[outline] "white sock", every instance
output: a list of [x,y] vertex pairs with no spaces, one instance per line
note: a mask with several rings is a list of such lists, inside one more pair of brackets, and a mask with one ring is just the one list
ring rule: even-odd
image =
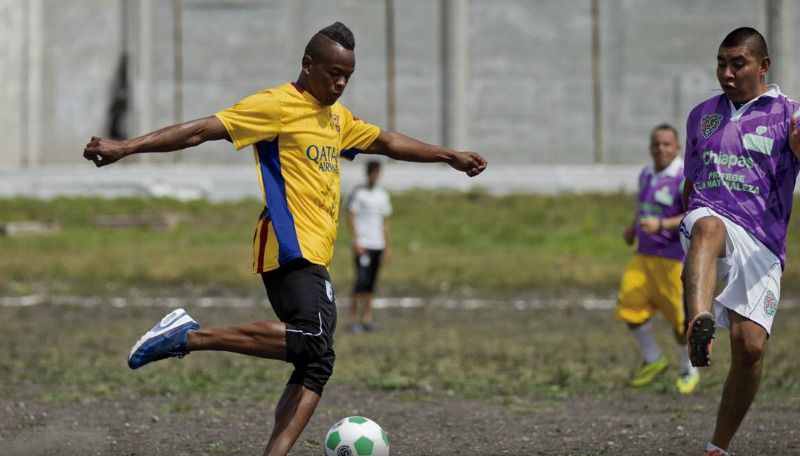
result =
[[656,361],[661,357],[661,353],[654,335],[652,321],[647,321],[647,322],[631,330],[633,336],[639,344],[645,363],[651,363]]
[[706,445],[705,451],[712,451],[716,450],[721,452],[721,456],[728,456],[729,454],[728,452],[710,442],[709,441]]
[[679,344],[678,349],[680,354],[680,358],[679,370],[682,375],[692,375],[698,372],[698,369],[692,365],[688,353],[687,346]]

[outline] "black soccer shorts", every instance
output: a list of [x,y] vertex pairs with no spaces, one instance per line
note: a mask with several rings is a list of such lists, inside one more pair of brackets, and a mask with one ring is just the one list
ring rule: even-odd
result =
[[337,320],[337,315],[334,292],[327,269],[322,266],[301,259],[282,266],[278,269],[261,274],[271,306],[278,317],[286,326],[287,361],[293,364],[295,368],[287,384],[300,384],[321,395],[325,385],[332,374],[335,357],[333,346],[333,337]]

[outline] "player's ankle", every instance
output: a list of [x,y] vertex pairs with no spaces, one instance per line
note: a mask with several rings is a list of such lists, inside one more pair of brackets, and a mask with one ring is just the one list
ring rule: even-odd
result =
[[708,454],[712,454],[718,456],[728,456],[729,454],[726,450],[716,445],[711,442],[707,442],[705,450],[707,455]]

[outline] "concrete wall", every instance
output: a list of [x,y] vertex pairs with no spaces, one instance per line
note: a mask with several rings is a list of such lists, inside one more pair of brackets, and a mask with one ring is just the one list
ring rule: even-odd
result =
[[673,123],[684,137],[686,115],[694,105],[713,94],[712,90],[719,88],[715,74],[715,56],[720,42],[728,32],[737,27],[747,25],[755,27],[766,34],[765,2],[749,0],[703,1],[682,0],[662,1],[629,1],[603,2],[604,57],[604,111],[607,131],[605,152],[609,163],[623,163],[646,159],[646,128],[665,121]]
[[0,164],[13,165],[21,164],[23,160],[21,154],[25,146],[24,124],[25,108],[24,99],[25,91],[24,82],[26,78],[23,69],[25,54],[24,41],[25,15],[20,3],[16,0],[0,0],[0,103],[3,107],[0,111],[0,131],[4,132],[0,139]]
[[[0,129],[0,167],[79,164],[82,148],[92,134],[105,135],[115,72],[123,47],[130,53],[132,101],[127,123],[130,135],[175,122],[172,1],[152,1],[152,73],[150,126],[142,117],[145,67],[141,67],[142,0],[0,0]],[[469,146],[488,155],[494,163],[509,165],[593,163],[590,0],[470,0]],[[384,2],[379,0],[183,0],[183,119],[208,115],[259,89],[297,78],[303,45],[313,32],[338,19],[349,25],[356,34],[357,70],[342,101],[356,114],[381,126],[386,123]],[[715,89],[714,56],[720,39],[735,26],[752,25],[766,32],[766,0],[602,0],[600,14],[603,87],[604,157],[608,164],[645,163],[648,133],[655,123],[674,122],[682,133],[686,112]],[[441,3],[437,0],[396,0],[398,130],[429,142],[442,141]],[[235,152],[228,144],[213,144],[176,154],[135,159],[155,163],[179,161],[194,164],[251,163],[252,157],[247,151]],[[800,5],[790,5],[793,23],[800,23]],[[781,81],[786,93],[792,96],[796,81]],[[794,61],[800,61],[800,48],[793,45]]]

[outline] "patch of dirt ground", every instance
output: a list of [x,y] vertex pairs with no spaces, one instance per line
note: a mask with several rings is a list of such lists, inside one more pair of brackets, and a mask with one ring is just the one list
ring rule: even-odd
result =
[[[389,432],[392,455],[631,455],[636,454],[699,455],[712,430],[718,397],[700,395],[684,397],[671,394],[627,391],[616,392],[605,398],[575,397],[564,399],[522,399],[509,406],[482,400],[460,399],[436,393],[383,392],[335,384],[328,387],[318,410],[291,453],[295,455],[324,455],[321,443],[329,426],[345,415],[365,415],[380,423]],[[175,395],[168,397],[123,398],[70,403],[54,403],[6,399],[0,401],[0,454],[7,456],[110,455],[261,455],[272,424],[272,400],[208,403],[199,395]],[[733,455],[800,455],[800,410],[777,403],[757,400],[734,441]]]

